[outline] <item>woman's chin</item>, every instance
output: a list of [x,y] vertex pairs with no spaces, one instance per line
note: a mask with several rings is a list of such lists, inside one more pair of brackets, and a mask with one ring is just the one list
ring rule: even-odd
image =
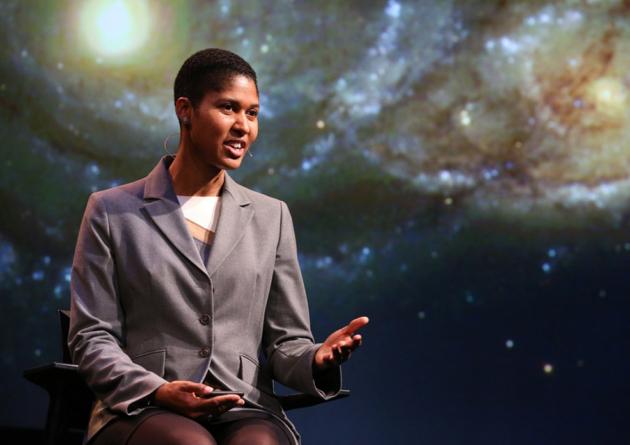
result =
[[233,159],[229,158],[223,160],[221,168],[225,169],[226,170],[233,170],[238,169],[241,165],[243,157],[239,157],[238,159]]

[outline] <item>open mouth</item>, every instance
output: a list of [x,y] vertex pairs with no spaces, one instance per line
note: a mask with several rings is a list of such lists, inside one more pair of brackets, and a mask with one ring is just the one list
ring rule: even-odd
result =
[[246,143],[242,141],[238,140],[229,140],[224,142],[224,146],[227,150],[230,156],[234,158],[240,157],[244,154],[246,147]]

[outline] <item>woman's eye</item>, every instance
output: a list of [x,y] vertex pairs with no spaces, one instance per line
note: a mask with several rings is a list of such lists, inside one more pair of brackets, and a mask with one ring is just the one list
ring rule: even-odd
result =
[[222,105],[222,108],[226,111],[233,111],[234,109],[234,108],[233,104],[229,103],[226,103]]
[[247,114],[252,117],[257,117],[258,115],[258,110],[249,110]]

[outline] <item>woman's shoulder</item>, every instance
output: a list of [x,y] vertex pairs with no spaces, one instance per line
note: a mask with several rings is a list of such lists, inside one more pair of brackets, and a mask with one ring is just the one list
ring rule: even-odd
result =
[[263,208],[267,207],[276,209],[283,205],[284,201],[248,187],[241,185],[228,176],[226,180],[228,188],[236,191],[239,198],[245,201],[250,201],[257,208]]
[[143,199],[146,178],[142,178],[128,183],[118,185],[105,189],[93,192],[89,198],[93,200],[102,202],[108,206],[106,207],[116,207],[125,206],[129,204]]

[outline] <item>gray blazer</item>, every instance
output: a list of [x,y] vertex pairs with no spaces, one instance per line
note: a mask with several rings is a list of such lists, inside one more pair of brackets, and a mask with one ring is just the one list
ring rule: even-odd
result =
[[273,395],[273,380],[301,391],[325,398],[333,397],[341,387],[340,369],[333,369],[316,384],[312,372],[313,355],[318,347],[311,334],[307,301],[297,257],[296,244],[290,213],[285,203],[240,186],[226,174],[222,193],[220,217],[208,263],[204,265],[186,225],[167,170],[173,157],[164,157],[148,176],[135,182],[92,194],[89,198],[79,233],[72,269],[69,347],[81,374],[97,397],[88,428],[87,440],[117,416],[138,414],[145,408],[138,404],[166,381],[181,380],[202,381],[207,371],[225,388],[244,392],[246,401],[271,411],[287,421],[280,405]]

